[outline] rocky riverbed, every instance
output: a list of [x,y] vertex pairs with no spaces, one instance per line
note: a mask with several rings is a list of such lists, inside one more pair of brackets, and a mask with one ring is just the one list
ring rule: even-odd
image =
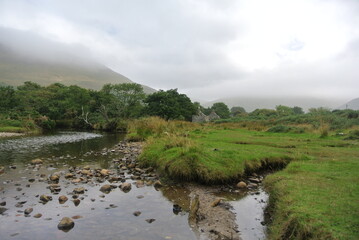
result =
[[[60,235],[74,239],[81,239],[81,236],[89,236],[104,231],[109,231],[99,235],[103,239],[112,239],[114,235],[111,231],[116,234],[123,233],[126,239],[240,239],[240,229],[237,224],[237,217],[231,204],[231,200],[225,194],[231,194],[239,198],[249,191],[254,195],[261,180],[261,176],[253,176],[240,182],[236,185],[220,186],[205,186],[193,184],[166,184],[160,181],[158,176],[153,168],[140,168],[136,161],[142,147],[141,143],[122,142],[111,148],[105,148],[100,151],[90,151],[83,154],[84,157],[99,159],[106,156],[111,160],[100,167],[96,163],[69,165],[67,160],[77,158],[71,155],[32,159],[20,169],[16,164],[0,167],[0,178],[3,182],[0,186],[1,193],[0,202],[0,217],[5,221],[11,221],[16,224],[3,224],[0,235],[1,239],[9,237],[23,239],[32,239],[44,231],[41,226],[51,226],[61,232],[71,235]],[[161,212],[164,206],[169,205],[173,216]],[[162,194],[170,203],[160,199],[158,193]],[[51,237],[54,229],[46,233]],[[123,229],[116,228],[116,222]],[[143,233],[150,231],[149,226],[153,232]]]

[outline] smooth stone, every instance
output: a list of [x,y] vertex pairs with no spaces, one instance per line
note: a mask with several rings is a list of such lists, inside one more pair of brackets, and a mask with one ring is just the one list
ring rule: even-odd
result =
[[240,189],[248,187],[247,186],[247,184],[245,182],[241,181],[236,185],[238,189],[239,187]]
[[67,197],[63,195],[59,197],[58,200],[60,204],[61,204],[65,203],[68,199],[68,197]]
[[33,217],[36,218],[41,218],[42,216],[42,214],[40,213],[35,214]]
[[41,195],[40,198],[41,201],[43,202],[47,202],[52,200],[52,197],[50,196],[45,195]]
[[9,209],[1,207],[0,208],[0,214],[2,214]]
[[100,191],[105,193],[109,193],[112,189],[111,185],[107,184],[105,185],[103,185],[100,189]]
[[123,183],[122,183],[120,187],[122,191],[127,192],[129,192],[130,191],[132,187],[130,183],[125,183],[127,182]]
[[27,208],[26,210],[25,208],[24,214],[26,215],[30,214],[33,210],[33,208]]
[[77,215],[75,216],[74,216],[71,218],[76,220],[77,219],[83,218],[83,216]]

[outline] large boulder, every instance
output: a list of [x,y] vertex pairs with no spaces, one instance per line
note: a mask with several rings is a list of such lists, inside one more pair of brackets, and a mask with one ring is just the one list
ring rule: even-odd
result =
[[58,229],[66,232],[67,231],[71,230],[74,226],[75,225],[74,221],[70,218],[68,217],[64,217],[64,219],[63,217],[58,225]]

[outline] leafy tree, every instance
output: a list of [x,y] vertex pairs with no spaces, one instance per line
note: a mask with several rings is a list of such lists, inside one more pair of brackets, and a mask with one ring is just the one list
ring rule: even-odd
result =
[[4,112],[3,113],[10,111],[15,105],[15,91],[13,87],[9,86],[0,86],[0,112]]
[[294,114],[299,114],[297,115],[301,114],[304,114],[304,112],[302,108],[297,106],[294,106],[292,109],[292,110]]
[[192,117],[192,115],[196,114],[197,110],[195,105],[191,101],[185,94],[179,94],[175,88],[170,90],[166,91],[161,90],[152,94],[148,95],[144,102],[147,104],[144,110],[145,113],[152,116],[158,116],[163,118],[167,120],[170,119],[184,119],[190,121]]
[[276,105],[276,110],[279,116],[288,116],[293,114],[293,109],[290,107],[282,105],[278,105],[277,107]]
[[211,110],[215,111],[221,118],[226,119],[230,117],[230,112],[228,107],[225,103],[221,102],[217,102],[219,103],[214,103],[211,108]]
[[[118,116],[126,119],[140,116],[143,106],[143,101],[145,98],[145,94],[143,88],[140,84],[132,83],[125,83],[123,84],[108,84],[104,85],[101,91],[105,93],[105,96],[109,94],[115,96],[112,100],[112,110],[115,109]],[[103,107],[107,107],[104,104]]]
[[234,116],[239,115],[245,113],[246,113],[246,111],[243,107],[237,106],[236,107],[232,107],[231,110],[230,109],[232,115]]

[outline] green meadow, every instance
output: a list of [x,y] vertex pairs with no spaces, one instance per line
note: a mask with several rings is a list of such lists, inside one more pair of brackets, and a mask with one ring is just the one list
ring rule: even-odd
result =
[[[356,139],[357,130],[352,130],[352,134],[339,135],[331,132],[325,137],[318,133],[276,133],[265,131],[256,131],[239,128],[234,125],[224,124],[203,125],[197,124],[188,124],[184,126],[177,123],[162,123],[161,127],[152,132],[147,132],[147,140],[142,154],[139,160],[142,165],[156,167],[163,176],[181,181],[194,181],[206,184],[235,183],[252,173],[264,170],[275,170],[264,180],[265,188],[270,193],[269,209],[271,218],[268,230],[268,239],[359,239],[359,145]],[[159,135],[160,129],[165,133]]]

